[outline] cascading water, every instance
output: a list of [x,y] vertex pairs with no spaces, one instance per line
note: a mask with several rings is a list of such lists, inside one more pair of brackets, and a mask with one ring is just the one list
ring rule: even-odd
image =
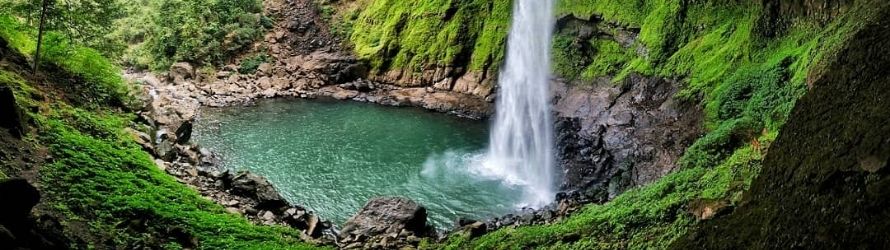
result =
[[551,0],[515,0],[511,30],[509,34],[506,60],[506,64],[500,76],[496,115],[490,140],[489,150],[482,164],[488,175],[494,175],[514,184],[523,186],[525,196],[521,205],[535,207],[545,205],[554,199],[554,167],[553,132],[549,101],[550,57],[551,37],[554,24],[553,12],[553,4]]

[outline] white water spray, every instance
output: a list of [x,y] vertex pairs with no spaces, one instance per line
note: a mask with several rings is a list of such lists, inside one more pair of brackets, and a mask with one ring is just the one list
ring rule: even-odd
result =
[[539,207],[545,205],[554,199],[554,147],[552,121],[549,102],[550,56],[551,39],[554,22],[552,0],[515,0],[511,30],[509,34],[505,69],[500,73],[496,115],[490,140],[490,148],[482,167],[491,175],[499,177],[511,183],[524,186],[524,206]]

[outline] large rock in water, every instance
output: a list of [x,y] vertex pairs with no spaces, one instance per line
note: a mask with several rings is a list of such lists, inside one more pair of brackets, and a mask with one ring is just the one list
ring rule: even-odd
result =
[[191,138],[193,129],[193,125],[191,121],[187,120],[182,123],[177,129],[175,133],[176,137],[176,143],[179,144],[184,144],[188,143]]
[[341,232],[341,237],[366,238],[373,238],[380,235],[387,236],[394,234],[397,235],[401,233],[403,229],[409,233],[419,236],[427,235],[432,230],[427,224],[427,212],[424,207],[409,199],[397,197],[380,197],[371,200],[355,215],[345,223]]

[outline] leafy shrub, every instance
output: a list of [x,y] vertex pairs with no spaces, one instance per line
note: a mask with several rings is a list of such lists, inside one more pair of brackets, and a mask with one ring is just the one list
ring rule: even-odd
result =
[[239,73],[246,74],[251,74],[255,72],[261,64],[268,62],[269,57],[266,53],[261,53],[255,55],[251,57],[246,58],[241,61],[239,69],[238,68]]
[[132,43],[132,49],[128,50],[124,56],[126,62],[138,66],[146,67],[156,70],[166,70],[173,62],[188,61],[203,65],[216,65],[224,63],[245,49],[264,33],[265,29],[272,26],[272,21],[262,15],[261,3],[257,0],[199,0],[195,1],[179,0],[163,0],[159,1],[143,1],[142,5],[131,6],[128,17],[120,22],[125,24],[117,34],[122,40]]
[[[134,100],[129,95],[129,88],[120,75],[122,70],[102,55],[102,53],[96,50],[74,44],[66,36],[56,32],[45,32],[41,51],[41,64],[54,64],[85,80],[81,87],[89,94],[87,99],[97,104],[104,104],[125,105],[129,104]],[[17,22],[14,17],[8,15],[0,14],[0,37],[8,41],[11,47],[23,54],[32,55],[36,49],[36,42],[32,35],[36,33],[32,29]]]
[[132,99],[128,94],[129,89],[121,76],[121,69],[112,63],[99,52],[93,49],[74,45],[69,42],[65,37],[57,33],[48,33],[44,36],[42,51],[42,57],[48,61],[55,64],[80,77],[85,79],[87,91],[91,93],[92,98],[94,102],[109,104],[124,105],[129,103]]

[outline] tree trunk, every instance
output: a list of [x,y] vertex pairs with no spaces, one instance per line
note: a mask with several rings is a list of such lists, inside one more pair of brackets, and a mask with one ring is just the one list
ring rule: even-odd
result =
[[48,0],[42,0],[41,9],[41,13],[39,23],[38,34],[35,55],[33,69],[34,74],[38,73],[40,61],[40,53],[42,42],[43,35],[44,31],[44,26],[46,17],[46,13],[48,8],[48,3],[47,5]]

